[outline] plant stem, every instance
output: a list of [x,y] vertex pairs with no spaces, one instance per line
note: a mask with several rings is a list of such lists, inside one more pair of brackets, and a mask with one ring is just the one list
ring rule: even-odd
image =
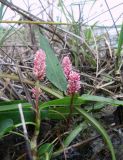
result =
[[33,160],[38,160],[38,158],[39,160],[38,155],[37,140],[39,135],[40,129],[41,117],[40,117],[39,102],[40,90],[39,81],[36,82],[36,86],[35,101],[35,109],[36,117],[35,122],[36,124],[34,134],[31,140],[31,148],[32,152]]
[[71,95],[70,106],[70,111],[67,122],[68,122],[68,126],[69,126],[71,118],[73,112],[74,106],[73,107],[74,94]]
[[38,160],[38,156],[37,152],[38,154],[37,141],[40,130],[40,114],[38,111],[36,114],[36,123],[35,130],[33,136],[31,140],[31,148],[32,152],[33,160]]

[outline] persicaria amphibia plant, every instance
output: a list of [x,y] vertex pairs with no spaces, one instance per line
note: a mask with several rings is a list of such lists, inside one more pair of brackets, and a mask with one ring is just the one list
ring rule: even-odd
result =
[[70,122],[72,113],[74,108],[73,109],[73,104],[74,94],[78,92],[79,91],[81,87],[80,82],[80,73],[73,71],[72,66],[72,64],[70,58],[67,56],[65,56],[62,61],[62,65],[65,76],[68,82],[67,89],[67,94],[71,96],[70,107],[70,112],[68,118],[68,124],[67,124],[69,128],[69,126]]
[[37,144],[37,139],[39,134],[40,128],[40,124],[41,120],[39,106],[39,99],[41,92],[40,86],[39,83],[40,83],[39,81],[44,79],[46,72],[46,56],[45,52],[41,49],[37,51],[35,55],[34,62],[33,72],[35,76],[37,79],[36,85],[35,86],[32,90],[33,95],[32,95],[35,99],[35,108],[34,108],[36,116],[35,122],[36,124],[34,134],[31,140],[31,146],[32,156],[34,160],[37,160],[38,159]]
[[[37,151],[37,139],[39,134],[40,128],[40,120],[41,122],[40,112],[38,104],[41,91],[39,83],[40,83],[39,81],[43,80],[46,74],[46,56],[45,52],[41,49],[37,51],[35,55],[34,62],[33,72],[35,76],[37,79],[36,86],[32,89],[33,97],[35,98],[35,102],[36,120],[36,124],[34,136],[33,136],[31,141],[32,145],[32,151],[33,159],[37,159],[38,158]],[[68,82],[67,89],[67,94],[70,95],[71,95],[70,110],[70,117],[69,115],[68,120],[71,116],[72,111],[73,107],[72,102],[73,104],[73,100],[74,94],[78,92],[80,88],[80,74],[77,72],[73,71],[72,64],[70,58],[67,56],[63,58],[62,65],[65,76]]]
[[65,56],[62,61],[62,67],[66,78],[68,82],[67,90],[67,94],[69,95],[73,95],[73,94],[78,92],[79,91],[81,87],[80,82],[80,73],[73,71],[72,66],[72,64],[70,58],[67,56]]

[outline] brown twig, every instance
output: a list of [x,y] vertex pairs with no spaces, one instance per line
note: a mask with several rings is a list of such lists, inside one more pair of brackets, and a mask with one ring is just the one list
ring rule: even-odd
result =
[[[58,94],[57,91],[56,91],[45,86],[40,84],[40,88],[44,91],[58,98],[63,98],[63,97],[62,93],[59,92]],[[0,73],[0,78],[10,78],[11,80],[20,81],[19,77],[16,75],[11,74],[10,76],[10,74]],[[25,77],[24,79],[23,77],[22,82],[28,84],[32,86],[35,86],[35,82],[27,79]]]

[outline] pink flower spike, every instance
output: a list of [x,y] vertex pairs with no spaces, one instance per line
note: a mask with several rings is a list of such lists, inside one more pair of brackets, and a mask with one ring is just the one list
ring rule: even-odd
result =
[[65,56],[62,61],[62,67],[66,78],[68,79],[69,75],[72,70],[72,64],[69,57],[67,56]]
[[45,78],[46,70],[46,56],[45,52],[41,49],[37,51],[34,59],[34,63],[33,72],[35,76],[36,76],[38,80],[43,80],[44,76]]
[[81,87],[80,82],[80,74],[76,72],[72,71],[71,72],[69,75],[68,82],[68,90],[67,91],[69,95],[76,93],[80,90]]

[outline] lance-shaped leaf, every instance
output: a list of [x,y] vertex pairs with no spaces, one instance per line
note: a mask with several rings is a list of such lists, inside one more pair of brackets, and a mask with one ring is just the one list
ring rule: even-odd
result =
[[55,54],[53,49],[51,47],[48,41],[44,36],[40,34],[40,46],[46,53],[46,66],[47,64],[46,71],[46,75],[49,80],[50,81],[58,88],[63,91],[65,91],[67,87],[67,83],[62,69],[58,59]]

